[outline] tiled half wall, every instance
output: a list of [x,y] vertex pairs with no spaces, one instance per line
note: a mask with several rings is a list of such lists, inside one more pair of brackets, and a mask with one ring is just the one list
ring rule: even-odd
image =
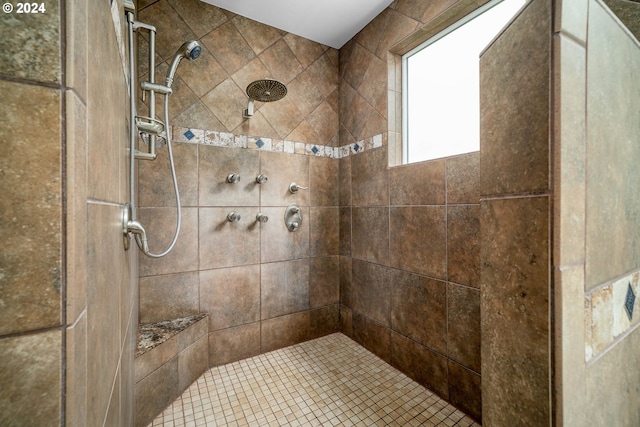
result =
[[480,366],[480,300],[479,277],[480,250],[479,157],[477,153],[389,168],[387,164],[387,145],[340,160],[340,319],[343,332],[380,357],[477,419],[481,419]]

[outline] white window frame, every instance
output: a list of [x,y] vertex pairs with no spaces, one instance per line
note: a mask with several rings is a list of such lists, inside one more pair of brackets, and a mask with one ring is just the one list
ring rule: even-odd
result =
[[[495,6],[503,2],[505,0],[493,0],[476,9],[441,31],[431,37],[406,53],[401,56],[402,81],[402,164],[409,164],[409,155],[410,145],[408,135],[408,128],[409,124],[408,115],[408,99],[409,95],[408,74],[408,61],[410,57],[453,32]],[[428,159],[424,161],[433,160],[434,159]]]

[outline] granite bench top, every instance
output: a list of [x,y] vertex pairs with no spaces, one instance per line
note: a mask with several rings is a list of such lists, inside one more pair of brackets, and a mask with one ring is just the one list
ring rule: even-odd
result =
[[148,351],[166,341],[178,333],[206,317],[206,313],[174,319],[142,324],[138,325],[138,343],[135,357],[138,357]]

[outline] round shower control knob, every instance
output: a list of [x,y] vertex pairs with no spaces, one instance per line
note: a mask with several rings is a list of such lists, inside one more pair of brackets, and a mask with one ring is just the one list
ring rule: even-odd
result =
[[261,223],[265,223],[268,222],[268,216],[262,213],[258,213],[256,216],[256,221]]
[[266,175],[262,174],[261,174],[256,177],[256,183],[259,184],[263,184],[267,182],[268,181],[268,177]]
[[240,178],[239,174],[233,173],[232,173],[228,175],[226,179],[228,183],[236,184],[240,182]]
[[227,221],[232,222],[237,222],[241,219],[241,215],[235,212],[230,212],[227,216]]

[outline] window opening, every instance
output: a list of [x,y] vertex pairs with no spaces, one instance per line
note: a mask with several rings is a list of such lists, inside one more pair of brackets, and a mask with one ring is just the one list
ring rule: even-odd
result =
[[402,150],[403,164],[445,157],[479,150],[479,56],[482,51],[522,7],[528,0],[497,0],[488,3],[402,56],[403,84],[403,145]]

